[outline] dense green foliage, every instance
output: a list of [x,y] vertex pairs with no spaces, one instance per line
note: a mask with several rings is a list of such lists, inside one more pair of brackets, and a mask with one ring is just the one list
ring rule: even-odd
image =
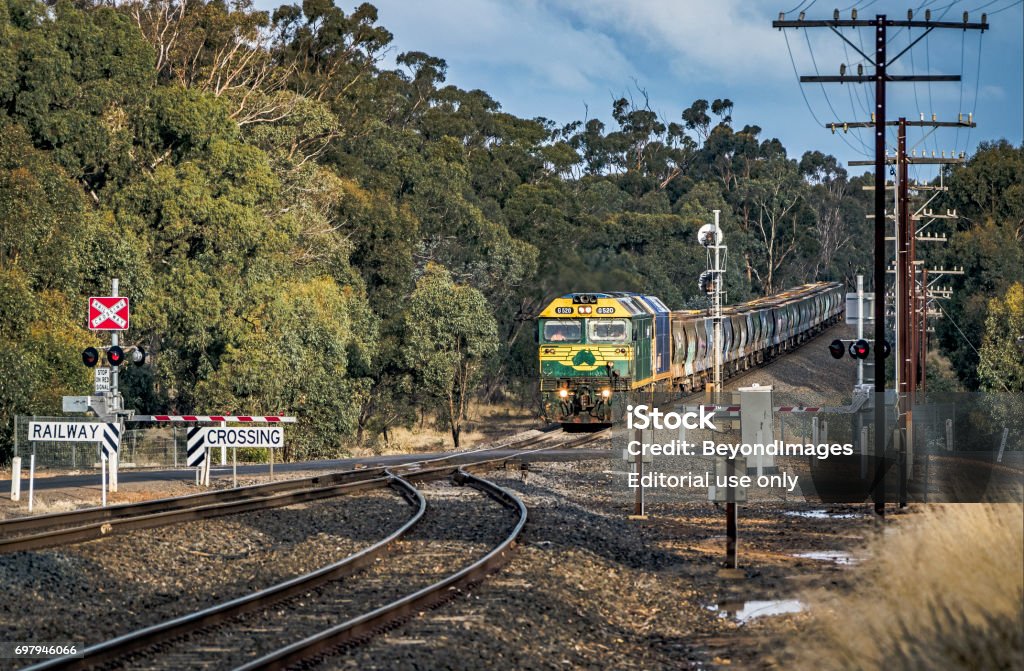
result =
[[[529,401],[536,358],[529,321],[546,299],[569,290],[640,290],[659,295],[672,307],[701,307],[695,280],[706,263],[694,233],[719,208],[730,251],[728,299],[736,301],[814,279],[851,280],[870,266],[868,176],[850,177],[833,157],[810,151],[798,160],[756,126],[733,127],[730,100],[697,101],[669,123],[633,100],[614,102],[611,128],[597,120],[564,125],[509,115],[484,92],[445,85],[445,61],[417,51],[400,54],[395,71],[379,64],[392,39],[368,3],[348,13],[322,0],[257,13],[246,2],[142,0],[123,2],[0,0],[0,331],[12,353],[0,362],[0,454],[8,447],[13,414],[57,412],[61,394],[86,394],[90,381],[77,352],[100,341],[84,329],[85,295],[105,293],[113,276],[134,302],[129,341],[151,352],[151,364],[122,376],[128,404],[139,411],[289,413],[301,415],[290,458],[335,454],[350,441],[372,440],[428,411],[446,423],[457,441],[469,397],[512,394]],[[979,347],[989,298],[1021,278],[1024,150],[993,144],[952,175],[946,204],[966,214],[949,253],[971,270],[949,311]],[[942,341],[967,384],[976,385],[977,358],[947,325],[939,326]]]

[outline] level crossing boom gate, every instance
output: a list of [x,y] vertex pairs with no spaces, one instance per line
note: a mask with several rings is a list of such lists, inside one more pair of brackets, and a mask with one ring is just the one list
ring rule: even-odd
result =
[[[221,447],[221,465],[226,465],[226,449],[232,447],[233,486],[237,486],[237,447],[267,448],[269,452],[270,475],[273,479],[274,449],[284,447],[284,427],[275,425],[298,422],[295,416],[267,415],[136,415],[129,421],[144,423],[182,423],[190,425],[186,433],[186,467],[196,468],[196,483],[210,486],[210,469],[212,460],[209,456],[209,447]],[[246,424],[269,424],[271,427],[227,427],[228,422]],[[198,426],[212,423],[217,426]]]

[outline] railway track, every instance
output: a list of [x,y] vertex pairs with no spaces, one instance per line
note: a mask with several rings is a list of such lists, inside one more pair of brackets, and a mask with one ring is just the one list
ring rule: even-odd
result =
[[[100,539],[113,534],[220,516],[268,509],[353,493],[385,485],[388,478],[383,467],[343,471],[312,477],[136,503],[11,519],[0,523],[0,553],[32,550]],[[393,472],[411,471],[428,466],[455,465],[485,453],[503,450],[525,450],[557,440],[559,432],[548,429],[542,434],[511,443],[472,449],[433,459],[413,459],[392,467]]]
[[[386,471],[382,476],[336,486],[391,487],[409,502],[414,511],[404,524],[373,545],[320,569],[218,605],[125,634],[85,649],[83,657],[53,659],[28,668],[35,669],[138,668],[225,668],[231,650],[244,653],[229,663],[241,669],[279,669],[371,635],[450,597],[504,564],[527,519],[526,506],[512,493],[471,473],[496,467],[509,459],[503,456],[460,465],[437,465],[438,458],[427,468],[422,461]],[[503,522],[506,529],[485,545],[462,536],[473,558],[467,562],[438,535],[464,531],[482,515],[462,515],[462,522],[445,521],[446,512],[437,513],[411,551],[407,547],[398,563],[377,564],[407,538],[428,513],[426,497],[413,483],[441,481],[471,487],[513,513],[516,520]],[[566,439],[535,441],[522,456],[558,447],[579,446],[605,437],[605,432]],[[355,583],[350,577],[364,568],[372,575]],[[421,563],[427,557],[434,568],[425,572]],[[363,610],[367,601],[377,604],[372,610]],[[446,507],[435,502],[434,510]],[[424,585],[422,575],[431,576]],[[340,622],[338,612],[346,613]]]
[[[723,387],[735,387],[736,383],[779,362],[786,357],[797,352],[801,349],[834,329],[842,327],[842,322],[837,322],[813,334],[809,334],[807,338],[796,346],[786,351],[782,352],[753,365],[746,369],[734,373],[723,379]],[[703,391],[683,393],[677,402],[682,405],[687,405],[703,403],[706,395]]]

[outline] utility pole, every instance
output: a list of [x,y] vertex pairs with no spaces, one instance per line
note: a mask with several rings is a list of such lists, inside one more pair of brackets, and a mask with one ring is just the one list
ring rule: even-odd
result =
[[[986,15],[982,14],[981,23],[970,23],[968,12],[964,13],[962,22],[931,21],[931,10],[926,10],[925,21],[914,20],[912,10],[908,10],[908,20],[894,20],[881,13],[871,20],[857,20],[855,8],[849,20],[841,19],[837,8],[831,20],[805,20],[803,12],[797,20],[786,20],[783,13],[772,25],[777,29],[796,28],[828,28],[876,68],[873,74],[845,75],[845,65],[841,68],[839,76],[800,76],[800,82],[829,83],[875,83],[875,108],[872,121],[875,134],[874,180],[875,192],[874,215],[875,222],[874,241],[875,258],[873,279],[876,301],[874,306],[875,330],[874,338],[875,392],[874,406],[876,471],[873,487],[874,512],[883,519],[885,508],[885,452],[886,438],[885,415],[885,378],[884,355],[881,345],[885,339],[885,287],[886,265],[885,238],[885,169],[887,158],[885,145],[886,113],[886,87],[889,82],[903,82],[960,81],[960,75],[889,75],[888,68],[922,39],[935,29],[984,30],[988,28]],[[894,57],[887,58],[887,27],[902,28],[922,28],[922,34]],[[840,28],[874,28],[875,48],[873,59],[840,32]],[[850,124],[840,124],[845,130]]]

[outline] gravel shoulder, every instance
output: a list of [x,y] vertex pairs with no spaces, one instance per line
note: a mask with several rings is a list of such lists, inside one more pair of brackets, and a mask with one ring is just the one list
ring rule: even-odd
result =
[[[0,641],[71,641],[92,643],[231,599],[336,561],[382,538],[413,514],[405,500],[387,490],[126,533],[97,541],[53,549],[0,555],[0,581],[4,586],[4,596],[0,601]],[[0,668],[11,668],[9,660],[0,660]]]
[[758,505],[743,509],[741,523],[742,579],[723,578],[718,574],[724,551],[724,512],[707,503],[664,506],[646,520],[628,520],[629,509],[607,485],[599,463],[545,464],[526,476],[491,478],[521,495],[530,509],[530,518],[511,564],[474,589],[367,644],[328,658],[318,669],[532,668],[669,669],[727,666],[742,668],[784,668],[774,642],[801,628],[805,613],[758,618],[743,622],[728,610],[737,602],[798,598],[805,589],[836,587],[848,579],[848,565],[794,556],[813,551],[851,551],[859,547],[874,525],[861,509],[832,509],[849,517],[794,517],[794,506]]

